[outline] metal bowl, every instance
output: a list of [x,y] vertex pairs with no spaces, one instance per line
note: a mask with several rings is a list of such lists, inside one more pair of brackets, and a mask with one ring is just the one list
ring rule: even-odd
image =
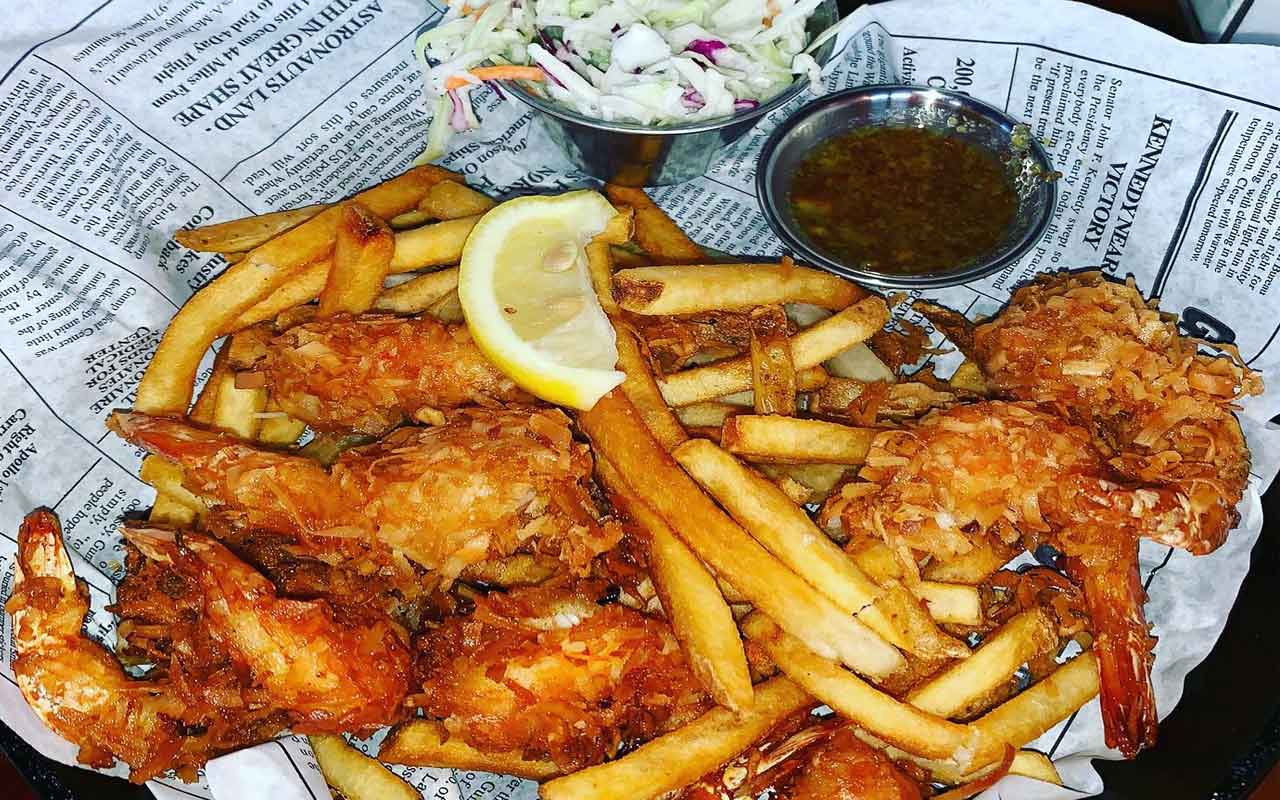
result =
[[[753,109],[714,120],[667,126],[657,126],[599,120],[581,114],[553,100],[539,96],[520,84],[509,85],[511,93],[538,112],[535,116],[550,138],[556,142],[577,169],[597,179],[625,186],[657,186],[681,183],[705,174],[719,150],[740,138],[766,115],[806,91],[807,79],[800,78],[784,91]],[[811,40],[838,20],[837,0],[823,0],[808,21],[806,30]],[[820,65],[824,65],[834,52],[834,37],[812,54]]]
[[[806,105],[778,126],[763,146],[757,169],[757,191],[766,217],[773,230],[800,259],[840,275],[875,286],[898,288],[936,288],[964,283],[990,275],[1010,265],[1031,249],[1044,233],[1056,203],[1056,182],[1044,179],[1053,169],[1049,158],[1034,137],[1024,134],[1014,139],[1015,120],[995,108],[963,94],[915,86],[883,85],[839,91]],[[879,272],[843,263],[814,244],[794,219],[788,200],[791,182],[802,159],[824,140],[849,131],[869,127],[921,127],[959,137],[995,154],[1003,161],[1011,161],[1019,203],[1015,216],[998,245],[975,262],[956,269],[908,275]]]

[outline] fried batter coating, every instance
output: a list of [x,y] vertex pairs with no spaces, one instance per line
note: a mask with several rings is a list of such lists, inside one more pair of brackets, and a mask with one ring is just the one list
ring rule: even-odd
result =
[[1070,557],[1072,578],[1083,587],[1096,639],[1108,744],[1130,755],[1154,742],[1157,717],[1149,673],[1154,643],[1142,612],[1145,596],[1138,575],[1137,544],[1140,535],[1158,539],[1188,526],[1192,513],[1177,490],[1162,486],[1134,486],[1123,482],[1092,445],[1090,432],[1032,404],[991,401],[934,412],[909,428],[885,431],[876,437],[859,476],[866,482],[848,484],[822,509],[823,524],[861,536],[877,536],[894,548],[909,571],[916,568],[916,553],[926,553],[945,559],[969,551],[971,539],[992,534],[1005,541],[1050,542]]
[[573,441],[567,417],[559,410],[526,408],[496,409],[457,410],[447,424],[429,428],[403,427],[376,444],[344,451],[329,469],[305,457],[252,446],[236,438],[169,419],[121,411],[110,417],[109,426],[129,441],[183,465],[188,488],[229,513],[237,513],[249,527],[297,535],[309,544],[324,538],[352,538],[383,547],[451,580],[468,565],[490,558],[531,551],[552,555],[584,574],[593,557],[615,545],[622,532],[615,522],[603,520],[589,493],[592,460],[587,446]]
[[529,757],[549,758],[567,772],[598,763],[627,747],[688,722],[709,707],[709,700],[688,666],[669,624],[607,600],[612,594],[604,581],[584,581],[572,585],[558,579],[547,585],[478,597],[474,614],[452,618],[415,639],[421,693],[413,698],[427,716],[441,719],[448,731],[474,747],[491,752],[518,751]]
[[174,768],[188,780],[206,760],[219,753],[269,739],[287,728],[314,733],[370,729],[400,720],[409,682],[410,660],[405,631],[381,617],[343,618],[324,602],[281,599],[269,582],[211,538],[193,533],[179,538],[166,531],[133,531],[128,534],[155,566],[149,585],[160,593],[146,605],[168,630],[168,664],[142,680],[129,677],[111,653],[81,630],[89,608],[86,588],[75,579],[57,518],[42,509],[27,516],[19,533],[15,590],[6,608],[14,617],[15,675],[28,704],[52,730],[80,746],[80,761],[105,768],[119,758],[131,766],[131,780],[141,782]]
[[1173,319],[1142,298],[1132,284],[1118,283],[1097,272],[1052,274],[1018,290],[1002,314],[973,331],[975,358],[999,395],[1049,405],[1063,416],[1089,428],[1111,460],[1111,466],[1130,480],[1174,486],[1192,512],[1184,528],[1165,531],[1157,540],[1201,555],[1219,547],[1239,518],[1236,509],[1248,480],[1250,457],[1232,404],[1242,397],[1262,393],[1261,376],[1242,365],[1229,347],[1230,358],[1200,354],[1198,340],[1180,336]]
[[483,356],[464,324],[446,324],[429,316],[411,317],[371,314],[314,321],[292,327],[269,342],[263,360],[256,366],[264,375],[272,397],[283,410],[317,430],[329,432],[353,431],[380,436],[426,408],[439,409],[474,404],[493,405],[533,400]]

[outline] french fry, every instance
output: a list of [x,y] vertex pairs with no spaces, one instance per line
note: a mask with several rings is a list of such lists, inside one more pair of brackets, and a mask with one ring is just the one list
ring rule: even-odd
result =
[[720,427],[729,416],[742,412],[743,406],[721,402],[707,402],[689,405],[672,409],[678,421],[684,425],[698,427]]
[[458,282],[458,267],[451,267],[420,275],[400,284],[384,289],[374,302],[372,309],[400,314],[420,314],[455,290]]
[[985,378],[977,364],[973,361],[965,360],[952,375],[948,382],[956,390],[979,396],[987,396],[990,391]]
[[187,417],[194,423],[201,425],[208,426],[212,424],[214,412],[217,405],[219,391],[223,383],[222,376],[230,372],[230,367],[228,363],[229,349],[223,346],[215,356],[210,374],[190,410]]
[[973,547],[970,551],[945,561],[933,561],[924,568],[922,576],[927,580],[949,583],[974,584],[979,583],[1009,562],[1021,548],[1013,545],[1007,545],[994,537],[988,536],[970,540]]
[[614,267],[611,253],[612,245],[604,241],[594,240],[586,245],[585,254],[587,260],[588,270],[594,290],[605,313],[612,317],[618,313],[619,307],[613,296],[611,285]]
[[1098,661],[1093,651],[1086,651],[1062,665],[1056,670],[970,724],[986,741],[997,740],[1019,747],[1032,741],[1077,710],[1096,695],[1099,689]]
[[456,288],[430,305],[424,313],[446,323],[453,324],[463,323],[465,319]]
[[207,512],[207,506],[203,499],[186,488],[183,481],[183,470],[178,464],[158,456],[149,455],[143,459],[139,476],[144,482],[156,488],[158,501],[161,496],[190,510],[196,515],[201,515]]
[[150,522],[181,527],[191,525],[196,520],[196,512],[191,508],[175,499],[169,494],[159,491],[147,518]]
[[458,264],[463,246],[471,230],[479,219],[479,214],[434,223],[395,233],[395,251],[390,264],[390,272],[396,274],[418,270],[426,267]]
[[635,222],[635,213],[633,207],[625,206],[615,206],[616,213],[608,222],[604,230],[594,237],[594,241],[606,243],[614,247],[628,244],[631,240],[634,232]]
[[749,355],[752,373],[753,406],[757,414],[775,414],[792,417],[796,410],[797,378],[788,343],[788,321],[781,306],[764,306],[751,311],[751,336],[749,344]]
[[433,219],[448,220],[482,214],[494,207],[497,202],[484,194],[467,186],[463,183],[454,181],[443,181],[430,187],[418,205],[418,210]]
[[1032,750],[1020,750],[1015,756],[1013,763],[1010,768],[1009,774],[1027,777],[1053,784],[1062,785],[1061,777],[1053,763],[1045,754]]
[[921,581],[909,587],[913,593],[923,601],[931,617],[938,623],[972,626],[981,625],[983,618],[981,603],[981,596],[977,587],[969,585],[928,581]]
[[689,784],[735,757],[784,718],[813,702],[801,688],[785,678],[774,678],[756,687],[756,702],[751,710],[739,715],[723,708],[712,709],[691,723],[650,741],[621,758],[550,781],[539,788],[542,800],[652,800]]
[[634,333],[625,327],[616,326],[617,366],[626,376],[621,386],[624,393],[635,408],[647,428],[663,448],[669,451],[689,438],[679,421],[666,404],[657,386]]
[[[859,739],[880,750],[892,760],[910,762],[923,768],[936,780],[949,784],[961,784],[987,772],[993,765],[988,764],[970,771],[958,767],[954,761],[925,758],[890,745],[859,729],[855,734]],[[1021,775],[1060,784],[1061,780],[1052,763],[1043,754],[1029,750],[1019,750],[1014,755],[1013,761],[1009,768],[1009,774]],[[1055,780],[1047,780],[1051,775]]]
[[606,197],[616,206],[625,204],[634,210],[634,239],[641,249],[660,264],[689,264],[702,262],[706,257],[705,252],[684,233],[669,216],[654,203],[643,189],[607,184],[605,188]]
[[219,388],[211,425],[244,439],[256,439],[261,421],[260,413],[266,409],[267,393],[264,388],[241,388],[236,385],[236,374],[229,371],[217,377],[223,383]]
[[[888,318],[888,308],[879,296],[871,296],[810,327],[800,331],[790,338],[790,350],[793,363],[797,371],[817,366],[833,356],[865,340],[881,328]],[[660,384],[668,405],[681,406],[712,399],[748,389],[751,385],[751,370],[749,357],[737,357],[675,373],[666,377]]]
[[750,460],[777,463],[818,463],[856,465],[863,463],[874,438],[882,432],[878,429],[855,427],[818,420],[742,414],[728,418],[724,421],[722,438],[725,449]]
[[826,272],[803,267],[761,263],[642,267],[622,270],[613,275],[613,292],[620,306],[629,312],[650,315],[690,314],[707,311],[744,310],[756,307],[789,303],[807,303],[834,310],[840,310],[866,297],[868,293],[853,283]]
[[[935,759],[951,759],[959,753],[968,753],[977,744],[976,739],[967,728],[908,705],[875,688],[833,661],[817,655],[796,638],[783,631],[769,619],[756,612],[748,616],[742,623],[742,630],[750,639],[760,645],[784,673],[816,698],[859,725],[875,736],[912,753]],[[987,747],[980,751],[983,756],[993,748]],[[986,760],[974,762],[983,765]]]
[[[946,408],[958,402],[954,394],[938,391],[925,384],[917,382],[903,382],[875,387],[884,391],[883,397],[877,397],[876,414],[878,418],[897,419],[918,417],[935,408]],[[811,396],[809,410],[815,414],[834,416],[848,415],[850,407],[857,404],[872,383],[844,378],[832,377]]]
[[964,716],[975,709],[974,705],[1008,680],[1026,661],[1056,649],[1059,642],[1056,626],[1045,610],[1035,608],[1019,613],[989,636],[969,658],[951,664],[922,684],[912,689],[904,699],[912,705],[942,717]]
[[[822,387],[830,378],[822,366],[796,370],[796,389],[800,392],[808,392]],[[742,391],[714,398],[711,402],[715,402],[738,406],[744,409],[752,409],[755,404],[755,395],[752,389]],[[676,406],[677,409],[684,406]]]
[[276,446],[290,446],[295,444],[305,431],[306,423],[290,416],[281,410],[275,402],[269,398],[265,410],[261,416],[261,421],[257,436],[258,440],[266,444]]
[[803,502],[812,503],[824,501],[850,469],[847,465],[837,464],[778,464],[756,463],[752,466],[758,471],[776,482],[785,479],[794,482],[806,490]]
[[291,280],[246,310],[224,330],[224,333],[238,332],[265,321],[274,319],[282,313],[310,302],[320,295],[326,285],[332,261],[327,258],[307,266]]
[[432,215],[425,212],[414,210],[395,216],[386,222],[394,230],[403,230],[418,227],[427,223],[434,219]]
[[650,570],[662,605],[694,673],[718,704],[737,712],[748,710],[753,702],[753,692],[744,649],[734,618],[712,575],[689,548],[672,531],[664,519],[630,488],[607,459],[597,459],[597,472],[626,514],[649,534]]
[[251,250],[310,219],[328,208],[328,204],[317,204],[295,209],[273,212],[175,232],[174,239],[180,244],[195,251],[233,253]]
[[320,770],[328,784],[336,789],[348,800],[420,800],[421,793],[377,760],[365,755],[349,745],[340,735],[310,735],[308,739]]
[[897,376],[888,366],[884,364],[866,344],[860,343],[841,352],[824,362],[824,366],[832,376],[865,382],[880,381],[891,383],[896,382]]
[[544,781],[561,773],[551,761],[524,758],[519,752],[490,752],[478,750],[465,743],[460,737],[448,735],[440,723],[422,718],[416,718],[397,725],[390,732],[380,747],[378,759],[387,763],[469,770],[477,770]]
[[560,562],[554,558],[530,554],[516,554],[510,556],[488,559],[470,565],[463,569],[460,578],[464,580],[506,588],[535,585],[543,582],[559,572]]
[[622,391],[615,389],[578,417],[579,426],[590,439],[599,457],[609,460],[632,491],[642,497],[717,576],[729,582],[756,607],[818,651],[875,677],[890,675],[904,664],[901,654],[805,582],[719,510],[651,435]]
[[318,298],[318,316],[329,317],[340,313],[359,314],[368,310],[382,290],[396,244],[393,233],[387,224],[358,203],[342,204],[336,235],[334,254],[325,285]]
[[[188,406],[199,365],[205,351],[240,315],[291,279],[304,266],[331,255],[339,211],[330,207],[303,223],[253,249],[243,261],[231,266],[189,299],[171,321],[139,385],[134,406],[136,410],[154,414],[182,414]],[[435,166],[417,167],[398,177],[360,193],[354,198],[385,219],[414,207],[428,186],[454,174]]]

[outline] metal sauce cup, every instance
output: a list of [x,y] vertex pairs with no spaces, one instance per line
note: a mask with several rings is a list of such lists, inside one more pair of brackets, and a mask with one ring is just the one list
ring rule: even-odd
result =
[[[650,126],[621,122],[609,122],[585,116],[553,100],[538,96],[516,82],[508,86],[511,93],[535,110],[535,116],[551,139],[556,142],[577,169],[599,180],[626,186],[658,186],[682,183],[706,173],[718,151],[741,137],[766,115],[796,97],[807,88],[807,80],[801,77],[787,89],[753,109],[714,120],[667,126]],[[806,29],[811,41],[839,19],[835,0],[824,0],[808,20]],[[834,37],[812,55],[823,66],[834,52]]]
[[[1023,125],[1015,142],[1016,121],[997,109],[963,94],[917,86],[881,85],[839,91],[806,105],[778,126],[763,146],[757,169],[757,191],[767,220],[777,235],[801,260],[859,282],[885,288],[937,288],[965,283],[993,274],[1013,264],[1040,240],[1052,215],[1057,195],[1055,181],[1044,179],[1054,170],[1048,156]],[[788,197],[792,178],[804,157],[825,140],[846,132],[870,127],[920,127],[958,137],[996,154],[1003,163],[1011,160],[1019,206],[999,245],[976,262],[952,270],[906,275],[877,272],[839,261],[813,244],[793,217]]]

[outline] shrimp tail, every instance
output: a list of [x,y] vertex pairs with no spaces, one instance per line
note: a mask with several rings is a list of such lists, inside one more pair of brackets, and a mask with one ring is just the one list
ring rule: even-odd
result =
[[1083,588],[1095,639],[1093,648],[1098,658],[1102,714],[1106,745],[1117,749],[1127,758],[1133,758],[1140,750],[1155,746],[1158,716],[1150,672],[1154,657],[1155,638],[1151,635],[1143,611],[1146,594],[1140,579],[1136,543],[1108,559],[1105,566],[1087,566],[1083,558],[1067,558],[1067,573]]
[[222,449],[240,441],[228,435],[195,427],[181,420],[128,411],[115,411],[109,417],[106,424],[107,428],[129,442],[157,455],[179,462],[209,458]]

